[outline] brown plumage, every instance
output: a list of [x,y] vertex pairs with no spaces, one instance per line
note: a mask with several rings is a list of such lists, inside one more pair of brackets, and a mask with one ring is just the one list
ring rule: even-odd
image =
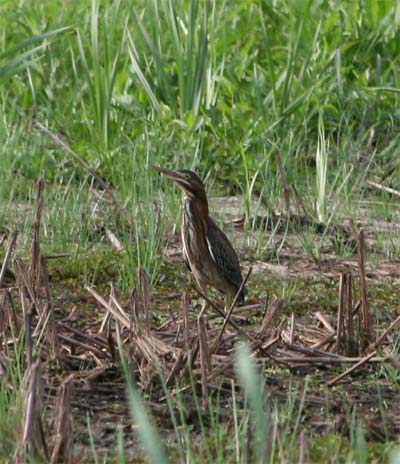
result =
[[[183,208],[182,238],[183,254],[188,266],[200,287],[211,286],[233,299],[240,287],[243,280],[238,257],[225,233],[219,228],[209,215],[208,203],[204,186],[198,175],[191,171],[185,169],[179,170],[171,170],[155,165],[156,170],[165,175],[181,187],[185,194]],[[246,291],[242,289],[238,302],[243,303]]]

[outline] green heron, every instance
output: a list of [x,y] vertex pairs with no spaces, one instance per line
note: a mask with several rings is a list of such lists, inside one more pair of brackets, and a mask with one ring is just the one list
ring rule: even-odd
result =
[[[184,169],[178,170],[171,170],[158,166],[154,166],[155,169],[175,182],[184,192],[182,235],[183,256],[201,289],[207,286],[213,287],[226,295],[229,300],[233,300],[243,281],[238,257],[226,235],[216,224],[209,215],[208,201],[203,183],[197,174],[189,170]],[[244,287],[238,297],[238,303],[243,303],[246,292]]]

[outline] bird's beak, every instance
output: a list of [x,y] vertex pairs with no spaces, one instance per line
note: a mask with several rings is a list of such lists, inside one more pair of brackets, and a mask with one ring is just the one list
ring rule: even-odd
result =
[[180,172],[162,167],[163,166],[153,165],[154,169],[172,180],[180,186],[186,190],[190,185],[190,184],[186,179]]

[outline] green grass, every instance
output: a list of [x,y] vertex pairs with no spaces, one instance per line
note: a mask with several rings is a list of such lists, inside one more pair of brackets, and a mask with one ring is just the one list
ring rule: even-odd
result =
[[[189,395],[196,406],[198,425],[188,424],[184,418],[188,407],[188,400],[183,400],[180,396],[173,402],[166,389],[174,432],[170,434],[175,438],[162,441],[146,406],[146,399],[140,396],[138,389],[132,383],[124,359],[122,362],[127,380],[127,386],[132,418],[143,446],[144,452],[149,462],[163,462],[218,463],[233,462],[238,463],[253,462],[271,463],[276,462],[298,463],[302,452],[301,439],[301,432],[306,433],[307,441],[306,462],[356,463],[380,462],[384,462],[388,459],[398,459],[398,450],[393,443],[367,443],[363,424],[355,420],[355,410],[348,412],[349,432],[348,440],[333,431],[322,437],[303,427],[306,415],[305,400],[308,390],[308,378],[303,385],[296,386],[288,395],[287,400],[281,403],[272,402],[268,395],[268,391],[263,391],[260,372],[251,358],[247,347],[243,346],[238,349],[235,366],[238,382],[232,382],[231,397],[227,396],[226,390],[210,396],[208,404],[208,417],[201,405],[201,401],[194,385]],[[222,412],[227,408],[232,411],[229,421]],[[178,409],[178,415],[173,409],[175,403]],[[204,420],[209,424],[205,427]],[[167,446],[166,450],[161,443]]]
[[[386,193],[372,192],[364,181],[369,178],[397,189],[400,182],[399,144],[400,102],[400,43],[397,32],[400,6],[389,0],[258,1],[142,0],[42,1],[22,0],[17,8],[12,0],[3,0],[0,11],[0,231],[19,229],[18,251],[26,256],[29,250],[35,198],[35,184],[40,174],[46,178],[45,203],[41,245],[44,253],[70,252],[70,258],[50,265],[58,277],[73,278],[78,283],[117,284],[126,293],[135,285],[139,268],[145,268],[156,286],[160,277],[162,242],[180,220],[180,195],[172,184],[162,181],[152,169],[153,164],[194,169],[207,178],[211,193],[242,194],[247,229],[255,229],[257,243],[248,254],[264,256],[270,252],[278,259],[287,237],[275,242],[275,235],[252,223],[259,210],[284,209],[281,181],[273,153],[280,152],[287,182],[294,185],[311,216],[327,224],[341,223],[344,217],[396,220],[397,202]],[[127,220],[82,166],[33,123],[36,119],[70,146],[94,170],[108,181],[128,216]],[[390,260],[400,257],[398,237],[376,233],[376,250]],[[304,251],[318,261],[322,247],[311,230],[300,233],[298,238]],[[354,425],[353,451],[357,462],[365,462],[365,443],[361,429]],[[1,411],[14,411],[17,398],[2,387],[0,398]],[[125,245],[122,252],[115,251],[103,232],[106,227]],[[236,453],[244,439],[239,430],[251,419],[237,419]],[[360,213],[359,205],[368,199],[368,210]],[[346,255],[348,248],[338,246],[335,253]],[[280,449],[278,436],[274,450]]]
[[5,462],[12,457],[18,442],[21,429],[22,405],[23,400],[21,392],[23,382],[25,365],[24,354],[24,337],[22,336],[16,340],[13,353],[8,353],[8,350],[1,349],[5,356],[1,358],[2,364],[2,373],[0,385],[0,461]]

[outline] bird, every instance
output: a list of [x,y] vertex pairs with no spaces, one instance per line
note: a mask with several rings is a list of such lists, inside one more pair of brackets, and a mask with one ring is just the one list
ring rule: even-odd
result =
[[210,216],[208,202],[204,185],[199,176],[193,171],[186,169],[172,170],[157,165],[153,168],[177,184],[184,192],[182,211],[183,216],[181,233],[182,239],[183,256],[199,287],[204,292],[205,287],[211,286],[225,295],[228,301],[232,302],[241,287],[241,290],[236,302],[243,305],[247,291],[242,284],[243,280],[238,256],[225,233],[221,230]]

